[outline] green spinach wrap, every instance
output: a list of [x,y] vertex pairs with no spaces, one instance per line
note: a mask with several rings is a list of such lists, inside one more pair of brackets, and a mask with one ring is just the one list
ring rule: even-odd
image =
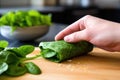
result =
[[71,58],[78,56],[84,55],[91,51],[92,51],[93,47],[94,46],[90,43],[86,41],[81,41],[77,43],[68,43],[62,40],[58,41],[54,41],[48,42],[41,42],[39,45],[39,49],[40,47],[42,57],[46,59],[50,60],[54,62],[59,62],[70,59]]

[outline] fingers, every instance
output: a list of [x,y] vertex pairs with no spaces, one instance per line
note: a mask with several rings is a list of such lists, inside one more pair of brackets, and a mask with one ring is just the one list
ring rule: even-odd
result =
[[[97,25],[99,25],[97,24],[101,22],[104,21],[100,19],[89,15],[87,15],[77,21],[70,25],[66,28],[60,32],[55,36],[55,40],[59,40],[64,39],[64,37],[73,33],[76,32],[84,30],[91,26],[93,27]],[[79,37],[79,35],[78,35],[74,37]],[[81,39],[83,38],[79,38],[79,40]],[[80,35],[82,35],[81,33]],[[77,41],[77,40],[76,39],[76,41]]]
[[69,35],[64,37],[64,40],[67,42],[72,42],[70,43],[78,42],[82,40],[88,40],[87,37],[88,39],[86,30],[82,30],[82,31],[75,32]]
[[66,28],[60,32],[55,36],[55,40],[59,40],[64,38],[65,36],[75,32],[78,31],[83,30],[85,28],[83,24],[83,19],[81,19],[77,21],[70,25]]

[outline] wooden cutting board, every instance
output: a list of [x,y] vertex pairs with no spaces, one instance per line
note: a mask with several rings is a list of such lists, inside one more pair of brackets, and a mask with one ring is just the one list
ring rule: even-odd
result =
[[[51,62],[42,58],[40,58],[32,61],[35,63],[41,68],[42,72],[42,74],[38,75],[26,74],[22,76],[18,77],[12,77],[4,76],[0,76],[0,80],[119,80],[120,78],[120,52],[109,52],[102,50],[98,48],[94,48],[94,49],[91,53],[86,56],[77,57],[67,61],[61,63],[57,63]],[[37,47],[36,49],[31,55],[37,54],[39,53],[39,49]]]

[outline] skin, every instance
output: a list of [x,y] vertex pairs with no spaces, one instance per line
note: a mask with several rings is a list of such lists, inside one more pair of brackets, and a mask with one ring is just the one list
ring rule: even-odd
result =
[[120,52],[120,23],[118,23],[110,21],[95,17],[90,15],[87,15],[77,21],[70,25],[60,32],[55,36],[55,40],[59,40],[63,39],[67,42],[74,43],[74,42],[78,42],[82,40],[85,40],[90,42],[97,47],[98,47],[105,50],[110,51],[116,51]]

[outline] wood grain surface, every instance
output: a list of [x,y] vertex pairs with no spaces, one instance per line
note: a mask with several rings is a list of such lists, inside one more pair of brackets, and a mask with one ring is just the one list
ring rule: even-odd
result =
[[[12,77],[4,76],[0,76],[0,80],[119,80],[120,78],[120,52],[111,52],[105,51],[101,49],[97,48],[94,48],[94,50],[86,56],[82,56],[73,58],[74,59],[68,60],[66,61],[61,63],[57,63],[51,62],[42,58],[39,58],[32,61],[37,64],[41,69],[42,70],[42,74],[38,75],[26,74],[22,76],[18,77]],[[34,55],[39,53],[40,52],[38,48],[36,48],[36,50],[30,55]]]

